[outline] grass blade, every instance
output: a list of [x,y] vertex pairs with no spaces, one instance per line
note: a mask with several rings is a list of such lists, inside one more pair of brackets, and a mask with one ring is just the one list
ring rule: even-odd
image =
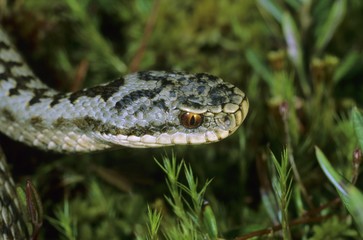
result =
[[351,51],[342,61],[338,66],[335,71],[333,77],[333,79],[334,83],[338,83],[341,80],[347,75],[352,72],[353,69],[363,60],[362,58],[362,54],[359,53],[355,51]]
[[321,168],[330,181],[335,187],[342,201],[349,212],[355,221],[357,226],[357,230],[358,230],[361,236],[363,236],[363,213],[361,210],[363,207],[363,195],[356,187],[346,180],[334,170],[333,166],[331,165],[326,157],[318,147],[315,147],[316,155]]
[[345,16],[346,10],[346,5],[347,5],[345,0],[336,0],[331,9],[327,20],[322,27],[323,28],[317,28],[321,30],[317,33],[318,37],[316,41],[316,48],[318,52],[322,52],[325,47],[327,44],[331,39],[340,23],[341,23]]
[[284,12],[282,19],[282,28],[285,39],[287,45],[287,49],[289,57],[296,69],[299,77],[301,87],[305,95],[309,95],[310,91],[308,84],[307,79],[304,68],[303,57],[303,53],[301,45],[301,38],[296,24],[292,16],[288,12]]

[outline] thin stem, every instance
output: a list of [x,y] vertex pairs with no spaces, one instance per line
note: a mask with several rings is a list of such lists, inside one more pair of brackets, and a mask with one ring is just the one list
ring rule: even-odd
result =
[[133,58],[129,67],[130,72],[136,72],[139,68],[142,59],[144,55],[147,44],[148,43],[154,28],[156,21],[159,8],[160,4],[160,0],[154,0],[153,6],[150,14],[144,29],[144,32],[142,40],[140,45],[134,57]]
[[289,131],[288,110],[289,110],[287,102],[283,102],[280,106],[280,112],[282,119],[284,127],[285,137],[286,147],[290,164],[294,174],[295,179],[301,190],[302,194],[310,209],[313,209],[314,207],[313,203],[311,201],[307,191],[302,181],[294,159],[293,151],[290,134]]
[[[243,240],[259,236],[270,234],[274,232],[278,231],[282,229],[282,225],[278,225],[267,229],[264,229],[253,232],[251,232],[243,236],[235,238],[234,240]],[[320,222],[329,218],[333,216],[334,215],[328,215],[326,216],[322,216],[311,218],[302,218],[294,220],[289,224],[290,227],[303,224],[311,223]]]

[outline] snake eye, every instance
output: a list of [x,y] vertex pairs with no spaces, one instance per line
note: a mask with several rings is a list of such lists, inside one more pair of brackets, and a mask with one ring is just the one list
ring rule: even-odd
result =
[[203,118],[202,115],[194,113],[186,112],[181,114],[180,119],[181,124],[186,128],[188,128],[190,129],[199,127],[202,123],[203,122]]

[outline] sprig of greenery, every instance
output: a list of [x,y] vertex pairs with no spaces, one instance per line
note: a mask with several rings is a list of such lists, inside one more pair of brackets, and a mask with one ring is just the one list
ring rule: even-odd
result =
[[162,213],[157,210],[152,210],[148,205],[148,225],[147,223],[148,235],[145,237],[149,240],[157,240],[158,238],[158,233],[162,218]]
[[[201,216],[205,217],[214,218],[213,214],[210,213],[211,209],[208,209],[209,213],[207,214],[203,214],[204,195],[208,186],[211,182],[211,179],[205,183],[199,191],[198,188],[198,181],[194,176],[192,169],[182,160],[178,165],[174,153],[170,159],[164,155],[162,159],[162,163],[156,161],[157,163],[166,175],[166,182],[171,196],[165,196],[165,197],[177,218],[173,224],[168,223],[163,232],[167,239],[175,239],[179,238],[188,239],[201,239],[216,235],[215,231],[215,226],[213,227],[209,225],[205,227],[204,224],[210,224],[215,225],[215,218],[214,220],[208,221],[203,220]],[[180,174],[182,170],[184,174],[187,184],[183,184],[180,179]],[[206,229],[212,232],[205,232]],[[187,198],[183,195],[186,194]]]
[[283,239],[291,239],[291,234],[289,224],[288,208],[291,197],[292,187],[291,168],[289,164],[288,154],[286,148],[282,154],[280,162],[276,159],[275,155],[271,151],[271,158],[277,174],[273,174],[272,179],[272,185],[277,198],[280,210],[280,219],[282,227]]
[[69,203],[67,200],[64,203],[63,209],[61,208],[56,209],[55,214],[55,218],[49,217],[47,217],[48,221],[61,233],[63,234],[63,238],[65,239],[72,240],[76,240],[77,238],[77,231],[76,224],[77,220],[74,217],[70,212],[70,208]]

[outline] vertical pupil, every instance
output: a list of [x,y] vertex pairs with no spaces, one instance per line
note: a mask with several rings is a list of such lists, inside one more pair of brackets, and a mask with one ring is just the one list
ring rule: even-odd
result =
[[186,128],[191,129],[199,127],[203,121],[203,119],[201,115],[193,113],[187,112],[185,112],[180,115],[180,123]]
[[195,120],[196,122],[195,118],[195,114],[194,116],[193,114],[190,120],[190,124],[193,125],[195,125]]

